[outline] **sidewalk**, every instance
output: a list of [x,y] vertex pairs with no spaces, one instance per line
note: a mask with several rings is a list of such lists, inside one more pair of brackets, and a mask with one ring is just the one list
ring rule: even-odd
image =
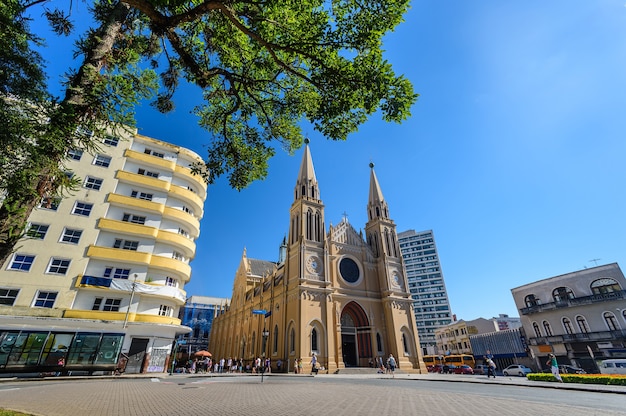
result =
[[[532,381],[525,377],[505,376],[499,376],[495,378],[488,378],[483,375],[465,375],[432,373],[422,374],[409,374],[397,373],[393,380],[418,381],[451,382],[461,382],[483,384],[508,385],[538,388],[547,388],[563,390],[582,391],[621,394],[626,394],[626,386],[589,384],[567,383]],[[187,378],[241,377],[262,377],[258,374],[215,374],[211,373],[195,374],[143,373],[145,374],[125,374],[118,376],[83,376],[39,377],[0,377],[0,383],[12,382],[49,381],[90,379],[131,379],[154,378],[164,380],[173,380]],[[263,377],[300,377],[345,378],[363,379],[367,378],[376,379],[391,379],[391,375],[379,374],[320,374],[316,375],[285,373],[266,373]]]

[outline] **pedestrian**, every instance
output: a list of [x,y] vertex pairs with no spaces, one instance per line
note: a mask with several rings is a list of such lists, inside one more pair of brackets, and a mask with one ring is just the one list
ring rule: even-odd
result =
[[390,354],[387,361],[389,370],[392,374],[392,377],[395,378],[395,375],[396,361],[392,354]]
[[316,353],[314,353],[312,354],[311,363],[311,374],[313,374],[313,372],[317,373],[317,358]]
[[554,376],[559,382],[563,383],[562,377],[559,373],[558,363],[556,358],[554,354],[549,354],[548,362],[547,360],[546,364],[550,366],[551,370],[551,371]]
[[379,371],[378,369],[378,373],[384,373],[384,367],[383,358],[382,356],[378,356],[377,360],[377,364]]
[[280,359],[278,359],[276,363],[277,371],[279,373],[281,372],[282,366],[282,360]]
[[302,358],[298,358],[298,373],[301,374],[303,370],[303,362]]
[[496,368],[496,365],[494,361],[490,358],[486,358],[487,368],[487,372],[488,378],[491,376],[493,376],[493,378],[496,378],[495,372]]
[[298,358],[294,358],[294,373],[297,374],[298,374]]

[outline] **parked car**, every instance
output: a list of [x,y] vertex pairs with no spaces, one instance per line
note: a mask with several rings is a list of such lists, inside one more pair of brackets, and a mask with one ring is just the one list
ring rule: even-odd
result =
[[442,373],[448,374],[452,374],[455,373],[457,366],[453,364],[444,364],[443,368],[442,369]]
[[443,365],[441,364],[437,364],[433,366],[432,366],[430,370],[428,371],[435,373],[441,373],[442,371]]
[[506,376],[512,375],[525,376],[530,373],[532,373],[531,369],[523,365],[518,364],[514,364],[507,367],[503,370],[503,375]]
[[600,370],[602,374],[626,374],[626,359],[609,359],[601,361]]
[[558,365],[560,373],[567,374],[586,374],[586,371],[580,368],[577,368],[570,365]]
[[473,369],[474,373],[480,375],[487,374],[488,370],[487,366],[485,365],[478,365]]
[[474,370],[468,365],[462,365],[455,368],[454,371],[455,374],[474,374]]

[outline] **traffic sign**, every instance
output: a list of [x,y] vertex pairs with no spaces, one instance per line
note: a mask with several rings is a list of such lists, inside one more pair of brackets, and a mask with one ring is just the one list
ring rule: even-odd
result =
[[252,314],[264,315],[268,312],[266,310],[262,309],[258,310],[260,309],[253,309],[252,312]]

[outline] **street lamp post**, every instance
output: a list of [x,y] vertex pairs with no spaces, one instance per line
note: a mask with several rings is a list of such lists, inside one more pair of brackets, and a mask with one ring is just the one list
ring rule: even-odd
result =
[[128,321],[129,317],[130,309],[131,308],[134,297],[135,289],[136,291],[136,286],[137,274],[134,274],[134,279],[131,285],[131,294],[129,303],[125,317],[124,321],[123,328],[127,328]]
[[265,356],[266,358],[266,346],[267,340],[269,336],[269,331],[265,330],[265,325],[262,334],[262,357],[263,361],[262,366],[262,376],[261,380],[263,384],[263,380],[264,374],[266,370],[265,364],[266,362]]

